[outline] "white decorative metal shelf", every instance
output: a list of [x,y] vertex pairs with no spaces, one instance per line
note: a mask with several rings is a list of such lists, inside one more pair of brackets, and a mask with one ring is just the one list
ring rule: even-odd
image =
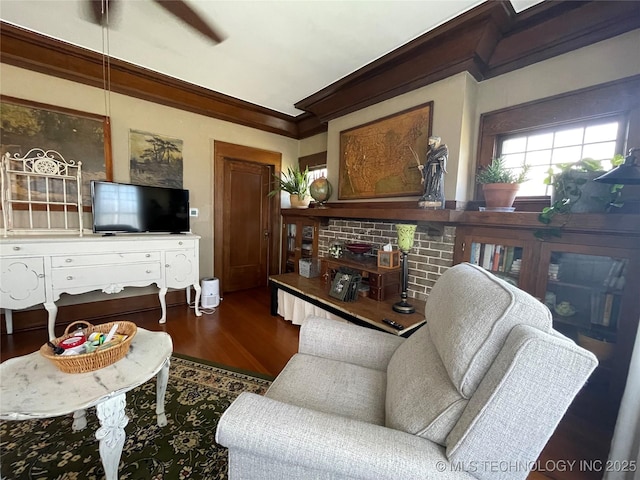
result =
[[80,161],[66,160],[58,151],[33,148],[23,156],[7,153],[1,158],[1,184],[3,219],[3,236],[7,237],[11,233],[73,233],[83,236],[82,178]]

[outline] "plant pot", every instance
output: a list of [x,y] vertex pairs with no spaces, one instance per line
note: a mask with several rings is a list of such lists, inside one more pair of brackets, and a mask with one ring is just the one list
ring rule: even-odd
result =
[[512,206],[519,189],[519,184],[515,183],[495,183],[491,184],[483,184],[483,191],[485,202],[487,208],[507,208]]
[[296,194],[290,194],[290,198],[291,208],[308,208],[311,198],[310,196],[300,196]]
[[602,213],[606,212],[609,206],[611,185],[594,182],[594,179],[605,173],[604,171],[588,172],[569,171],[559,174],[556,183],[566,186],[558,192],[556,187],[551,191],[551,205],[557,200],[565,198],[570,198],[571,210],[574,213]]

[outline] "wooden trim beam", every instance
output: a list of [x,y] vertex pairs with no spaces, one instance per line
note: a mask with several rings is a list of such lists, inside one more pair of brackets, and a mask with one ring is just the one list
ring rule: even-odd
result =
[[[294,117],[227,96],[117,59],[110,59],[111,73],[111,91],[118,93],[218,119],[293,138],[298,138],[298,126]],[[0,60],[4,63],[96,87],[103,88],[102,54],[85,49],[11,25],[0,21]]]
[[[294,117],[200,87],[115,59],[111,60],[111,87],[114,92],[297,139],[302,139],[325,131],[330,120],[465,71],[480,81],[640,28],[640,12],[635,1],[613,0],[605,2],[596,0],[575,1],[569,0],[546,1],[519,14],[515,13],[509,0],[487,1],[295,104],[307,113]],[[5,63],[101,88],[103,83],[101,54],[44,36],[0,21],[0,61]]]
[[519,69],[532,64],[612,37],[640,27],[640,10],[635,2],[613,0],[608,2],[562,0],[542,3],[520,14],[515,14],[509,1],[501,0],[484,3],[449,22],[405,45],[295,104],[297,108],[313,113],[323,122],[330,120],[462,72],[467,71],[479,81]]

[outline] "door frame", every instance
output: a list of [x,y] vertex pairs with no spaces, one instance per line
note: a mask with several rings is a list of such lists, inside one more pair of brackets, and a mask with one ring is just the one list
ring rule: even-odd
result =
[[[273,174],[280,175],[282,159],[282,153],[219,141],[214,141],[214,221],[214,276],[223,279],[224,231],[224,204],[225,194],[224,189],[225,167],[225,159],[230,158],[234,160],[257,163],[270,166]],[[279,274],[280,262],[280,224],[281,208],[280,195],[269,196],[270,215],[269,224],[271,233],[269,237],[267,275]],[[222,285],[222,293],[224,293],[224,285]]]

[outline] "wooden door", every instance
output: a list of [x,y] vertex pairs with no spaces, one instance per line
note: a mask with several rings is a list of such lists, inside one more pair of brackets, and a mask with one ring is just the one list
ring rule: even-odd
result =
[[224,251],[224,277],[225,291],[233,291],[262,286],[267,284],[269,223],[269,205],[268,200],[270,170],[269,166],[248,162],[228,159],[225,165],[225,205],[229,207],[224,210]]
[[258,287],[267,285],[269,275],[278,273],[279,255],[279,234],[280,209],[279,196],[267,197],[271,187],[272,174],[280,170],[281,154],[248,147],[220,142],[215,142],[214,249],[214,273],[220,280],[222,293]]

